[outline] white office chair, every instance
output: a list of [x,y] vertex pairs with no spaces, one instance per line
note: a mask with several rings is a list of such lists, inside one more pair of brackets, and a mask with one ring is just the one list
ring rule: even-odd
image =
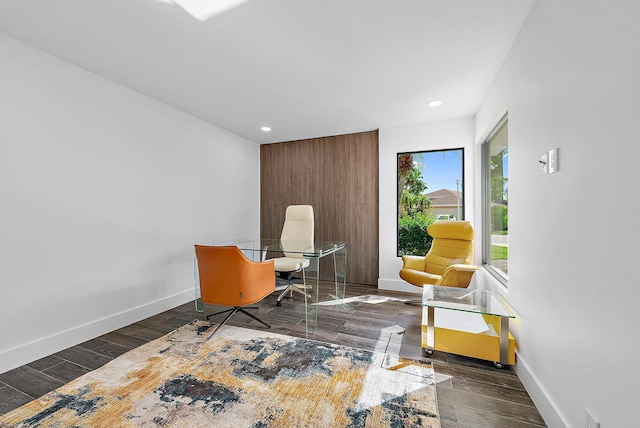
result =
[[[282,299],[289,292],[292,297],[294,291],[305,295],[304,275],[304,270],[309,264],[309,260],[304,258],[301,251],[307,251],[313,248],[314,234],[314,216],[313,207],[309,205],[292,205],[287,207],[284,224],[281,234],[281,246],[285,257],[274,258],[274,268],[277,276],[287,281],[287,286],[277,299],[277,306],[281,306]],[[293,284],[294,274],[302,271],[303,279],[303,285]]]

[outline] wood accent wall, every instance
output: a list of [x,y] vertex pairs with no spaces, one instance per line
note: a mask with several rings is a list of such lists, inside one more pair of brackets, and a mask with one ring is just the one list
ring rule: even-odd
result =
[[[261,207],[261,238],[278,238],[281,232],[287,205],[308,204],[314,207],[315,228],[314,232],[316,241],[334,240],[346,242],[348,246],[347,265],[347,282],[377,286],[378,274],[378,232],[379,228],[378,211],[378,130],[367,132],[262,145],[260,153]],[[328,279],[324,273],[329,270],[321,264],[321,277]]]

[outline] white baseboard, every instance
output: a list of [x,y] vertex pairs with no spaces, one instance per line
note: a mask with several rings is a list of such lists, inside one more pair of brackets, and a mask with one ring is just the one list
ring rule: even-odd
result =
[[143,305],[113,314],[107,317],[89,322],[22,345],[11,349],[0,351],[0,374],[57,352],[139,321],[188,302],[194,300],[194,291],[192,287],[182,292],[153,301]]
[[568,425],[557,410],[557,408],[549,397],[546,391],[537,378],[530,370],[524,359],[518,354],[516,364],[513,368],[533,401],[536,407],[545,421],[548,427],[553,428],[566,428]]

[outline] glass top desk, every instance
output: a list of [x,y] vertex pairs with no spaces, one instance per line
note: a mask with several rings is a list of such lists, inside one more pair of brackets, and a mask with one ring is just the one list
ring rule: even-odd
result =
[[[261,239],[259,243],[248,241],[226,244],[236,246],[250,259],[254,261],[261,261],[283,256],[284,250],[288,253],[301,254],[304,258],[309,260],[309,265],[304,270],[306,332],[315,334],[317,327],[318,303],[320,299],[319,291],[320,281],[320,260],[328,256],[331,257],[333,271],[331,276],[335,285],[335,295],[328,295],[332,299],[343,299],[345,294],[346,278],[347,244],[343,242],[315,241],[311,247],[306,243],[292,240],[282,241],[278,239]],[[199,311],[202,305],[199,301],[199,290],[196,281],[196,306]]]
[[[506,364],[515,364],[514,339],[509,330],[509,320],[516,317],[499,295],[490,291],[440,286],[426,285],[423,288],[423,317],[422,346],[428,356],[436,349],[458,354],[492,361],[499,368]],[[459,312],[453,317],[443,313],[443,320],[435,323],[435,309],[439,309],[438,314],[443,310]]]

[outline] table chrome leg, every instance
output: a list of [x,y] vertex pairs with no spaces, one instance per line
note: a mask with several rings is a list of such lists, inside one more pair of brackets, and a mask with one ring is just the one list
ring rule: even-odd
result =
[[500,325],[500,363],[504,364],[508,364],[509,337],[509,316],[501,316]]
[[426,352],[428,355],[432,354],[435,347],[435,308],[430,306],[426,308],[427,310],[427,345]]

